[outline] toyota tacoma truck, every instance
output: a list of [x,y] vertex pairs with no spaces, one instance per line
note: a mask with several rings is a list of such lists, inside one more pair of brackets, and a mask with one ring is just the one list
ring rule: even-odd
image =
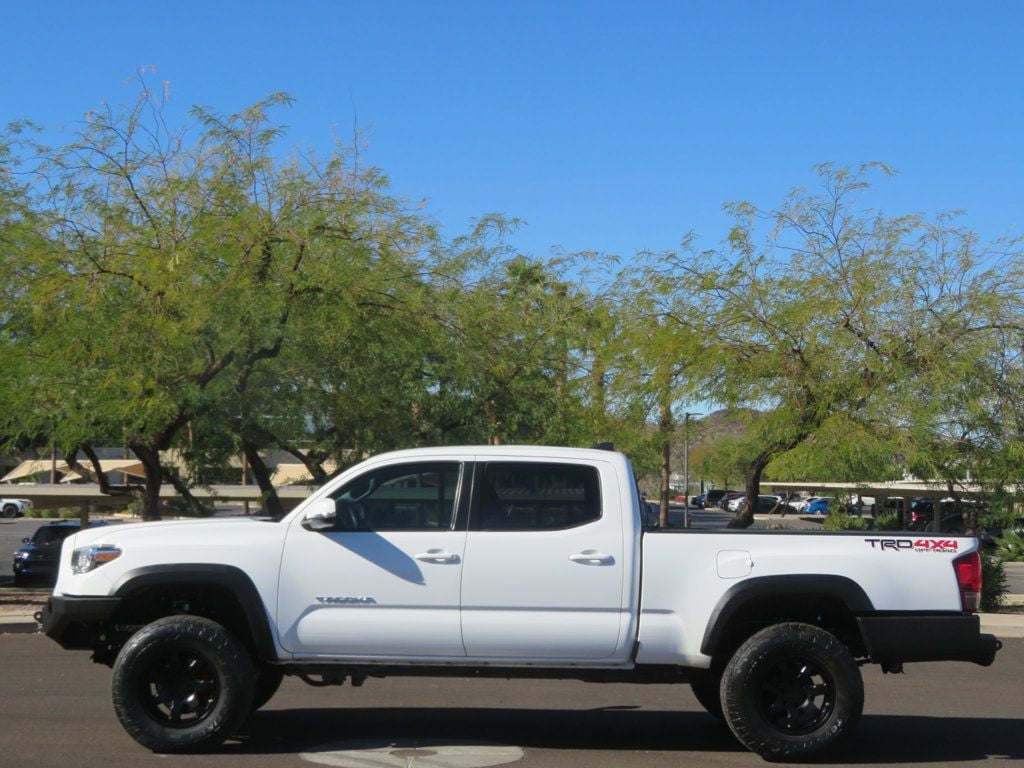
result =
[[849,735],[862,713],[864,694],[860,665],[871,663],[896,673],[908,662],[949,660],[991,665],[1001,643],[978,629],[981,568],[976,539],[946,535],[753,531],[644,530],[634,471],[625,455],[606,450],[505,446],[417,449],[376,456],[338,475],[280,521],[239,519],[144,523],[81,531],[65,541],[56,589],[40,617],[45,633],[68,649],[92,649],[94,661],[112,666],[113,710],[128,733],[148,749],[163,752],[206,750],[222,742],[273,695],[285,674],[319,686],[396,675],[568,678],[596,682],[688,683],[702,706],[725,722],[742,744],[769,760],[800,759],[831,748]]

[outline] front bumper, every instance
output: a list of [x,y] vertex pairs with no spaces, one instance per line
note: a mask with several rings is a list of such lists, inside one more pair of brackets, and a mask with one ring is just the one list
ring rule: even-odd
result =
[[858,617],[858,622],[871,662],[883,664],[935,661],[965,661],[987,666],[991,665],[1002,644],[995,636],[980,633],[980,618],[974,614],[955,613],[930,615],[912,614],[882,614]]
[[63,647],[69,649],[91,649],[95,645],[98,629],[110,621],[121,603],[121,597],[112,597],[51,596],[41,612],[41,622],[44,633]]
[[55,580],[57,572],[57,566],[51,562],[47,562],[28,559],[19,559],[13,561],[12,566],[13,573],[20,576],[46,578],[52,581]]

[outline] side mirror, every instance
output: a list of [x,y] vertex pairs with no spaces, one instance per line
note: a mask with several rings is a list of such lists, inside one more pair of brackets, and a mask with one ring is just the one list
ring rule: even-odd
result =
[[336,522],[336,504],[335,500],[328,498],[324,498],[317,501],[306,511],[301,522],[302,527],[308,530],[315,531],[319,531],[329,529],[334,527]]
[[26,537],[22,539],[22,543],[25,544],[27,544],[31,542],[31,539],[28,537]]

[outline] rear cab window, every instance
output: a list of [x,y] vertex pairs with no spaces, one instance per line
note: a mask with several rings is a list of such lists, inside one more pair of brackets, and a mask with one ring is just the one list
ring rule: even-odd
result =
[[472,530],[493,531],[542,531],[572,528],[599,520],[603,516],[599,472],[595,466],[559,463],[488,461],[479,471],[470,525]]

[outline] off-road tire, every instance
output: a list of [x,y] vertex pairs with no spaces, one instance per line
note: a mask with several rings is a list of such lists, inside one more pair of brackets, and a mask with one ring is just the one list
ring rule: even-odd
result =
[[272,666],[261,666],[256,669],[253,698],[250,709],[256,711],[268,703],[278,690],[283,680],[284,674],[280,669]]
[[16,518],[19,512],[19,508],[16,505],[12,504],[5,504],[2,509],[2,516],[6,518]]
[[724,720],[720,690],[720,678],[713,676],[697,679],[690,682],[691,689],[696,699],[707,712],[719,720]]
[[112,690],[114,708],[123,727],[139,743],[155,752],[181,752],[198,751],[216,746],[237,730],[251,711],[255,677],[251,657],[243,645],[218,623],[198,616],[180,615],[162,618],[144,627],[129,639],[118,655],[113,667]]
[[727,664],[723,674],[720,691],[726,723],[743,745],[769,761],[796,761],[819,754],[837,745],[852,732],[862,714],[864,694],[861,673],[848,648],[834,635],[816,626],[800,623],[782,623],[759,631],[742,644]]

